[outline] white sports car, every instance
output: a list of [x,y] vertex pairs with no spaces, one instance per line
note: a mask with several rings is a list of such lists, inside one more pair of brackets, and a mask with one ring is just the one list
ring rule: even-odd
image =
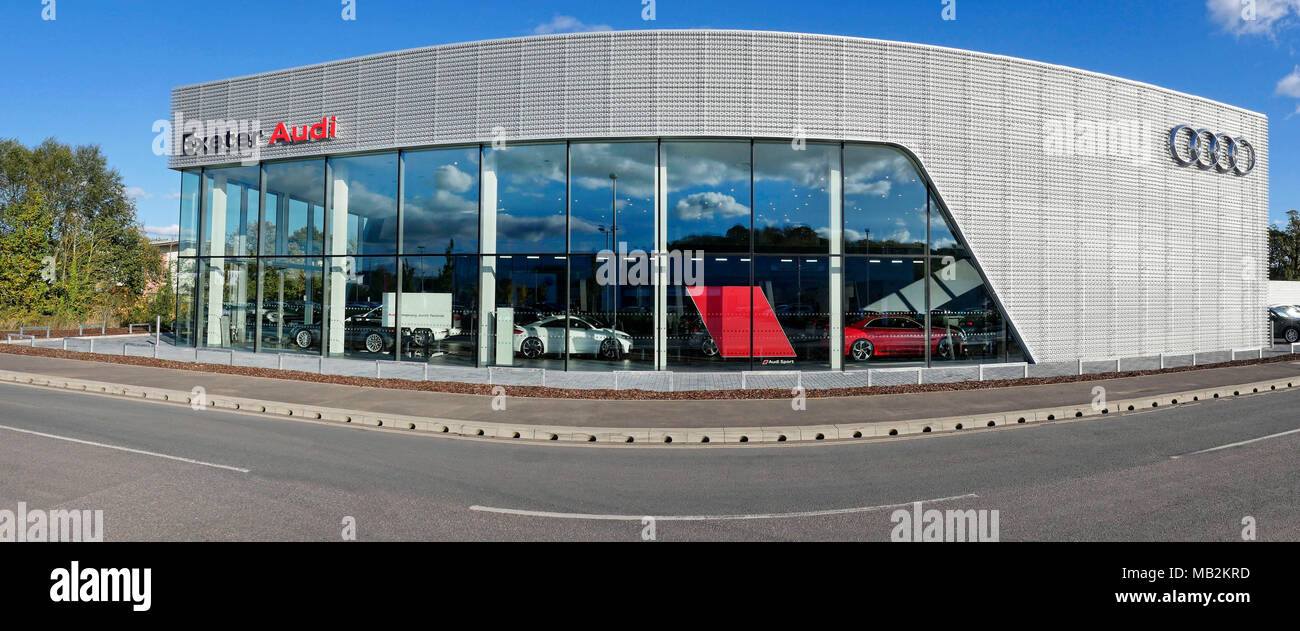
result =
[[[598,326],[591,321],[580,317],[570,316],[568,322],[570,352],[576,354],[589,354],[612,360],[619,359],[632,350],[632,339],[629,334],[606,327]],[[564,352],[564,342],[566,323],[566,316],[550,316],[527,325],[515,325],[513,343],[515,352],[534,360],[547,354]]]

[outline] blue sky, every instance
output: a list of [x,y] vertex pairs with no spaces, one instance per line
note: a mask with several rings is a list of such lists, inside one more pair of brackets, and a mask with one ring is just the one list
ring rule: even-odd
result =
[[[1288,208],[1300,208],[1300,27],[1300,0],[1179,0],[1172,2],[1121,0],[858,0],[854,2],[813,0],[656,0],[655,22],[642,21],[642,0],[446,2],[442,0],[356,0],[356,21],[343,21],[341,0],[213,0],[176,2],[160,0],[0,0],[0,94],[0,136],[34,144],[49,136],[72,144],[100,144],[136,197],[142,223],[160,230],[177,223],[179,175],[166,169],[165,158],[153,155],[153,121],[168,118],[170,87],[411,47],[549,32],[659,28],[730,28],[817,32],[943,45],[1056,63],[1142,81],[1262,112],[1271,117],[1271,220],[1280,221]],[[945,1],[956,1],[956,21],[941,20]],[[1241,20],[1243,4],[1254,1],[1255,21]],[[42,11],[54,1],[54,21],[42,20]]]

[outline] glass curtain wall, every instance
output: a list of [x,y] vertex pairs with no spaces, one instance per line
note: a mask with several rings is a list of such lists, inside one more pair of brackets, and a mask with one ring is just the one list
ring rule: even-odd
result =
[[654,358],[654,295],[649,253],[654,250],[655,173],[658,147],[656,142],[617,142],[595,143],[576,142],[571,144],[569,247],[570,257],[568,350],[570,370],[607,370],[611,369],[652,370]]
[[317,257],[263,258],[260,263],[261,308],[259,318],[261,349],[268,352],[284,352],[319,355],[321,338],[320,317],[323,306],[323,276],[321,259]]
[[256,252],[260,202],[260,170],[257,166],[205,169],[201,178],[200,208],[198,214],[198,251],[201,256],[198,272],[197,323],[198,347],[255,350],[256,312],[256,260],[251,258]]
[[473,367],[477,361],[479,301],[478,265],[480,149],[475,147],[406,152],[401,155],[403,177],[401,286],[399,328],[404,331],[401,360]]
[[846,256],[844,290],[846,367],[853,370],[885,362],[912,365],[1007,361],[1007,323],[968,253],[911,161],[899,150],[888,146],[846,145],[844,151],[844,227]]
[[258,337],[264,351],[319,354],[321,349],[324,300],[322,264],[325,196],[325,160],[316,159],[264,164],[262,170],[264,185],[262,222],[259,233],[261,308],[258,320],[262,330]]
[[668,252],[679,252],[696,263],[701,274],[696,287],[674,284],[667,288],[668,369],[676,370],[748,369],[751,357],[753,284],[752,273],[752,144],[746,141],[664,141],[660,150],[665,173],[667,244]]
[[830,248],[832,238],[838,238],[831,226],[833,216],[837,214],[840,202],[831,183],[841,169],[841,146],[837,143],[755,142],[753,183],[754,203],[754,283],[756,287],[753,325],[755,369],[782,368],[789,369],[824,370],[830,367],[829,351],[831,308]]
[[[604,141],[457,147],[181,171],[177,344],[466,366],[513,366],[575,370],[732,370],[862,368],[883,364],[932,365],[1023,360],[1006,320],[973,259],[906,153],[883,145],[731,140]],[[658,241],[686,267],[661,290],[655,286],[649,256]],[[665,340],[655,340],[655,305],[662,290]]]
[[181,172],[181,187],[179,217],[177,276],[176,283],[177,298],[176,321],[172,324],[175,335],[174,343],[178,346],[194,346],[197,341],[194,329],[197,316],[195,310],[197,271],[198,238],[198,222],[201,170],[186,170]]
[[396,359],[398,340],[396,322],[398,203],[398,157],[396,153],[328,159],[328,210],[324,227],[325,304],[324,315],[326,355],[372,359]]
[[419,256],[402,258],[401,328],[404,332],[403,355],[400,359],[407,361],[425,361],[431,364],[474,366],[476,361],[478,302],[478,256]]
[[484,222],[480,237],[483,255],[480,304],[489,309],[479,321],[486,343],[480,364],[488,365],[564,369],[567,323],[567,289],[568,151],[566,143],[483,147],[482,168],[482,202],[491,220]]

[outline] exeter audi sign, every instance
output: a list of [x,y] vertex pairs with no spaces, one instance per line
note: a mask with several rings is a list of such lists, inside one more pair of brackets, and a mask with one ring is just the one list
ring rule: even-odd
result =
[[[1170,150],[1175,160],[1182,166],[1195,166],[1203,170],[1217,169],[1220,173],[1234,173],[1243,177],[1252,172],[1256,164],[1256,154],[1253,145],[1243,138],[1215,132],[1205,129],[1196,129],[1187,125],[1179,125],[1171,130],[1169,141]],[[1187,144],[1182,144],[1185,136]]]

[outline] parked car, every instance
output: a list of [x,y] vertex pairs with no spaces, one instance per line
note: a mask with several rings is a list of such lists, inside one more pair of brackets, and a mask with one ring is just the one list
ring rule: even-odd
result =
[[964,357],[983,357],[995,354],[1004,342],[1004,328],[1001,320],[995,311],[977,310],[955,312],[951,311],[932,311],[931,320],[932,326],[937,327],[944,326],[959,331],[963,337]]
[[689,351],[696,352],[705,357],[712,358],[719,354],[718,346],[701,318],[698,314],[693,313],[680,315],[678,323],[678,329],[682,347]]
[[1300,342],[1300,306],[1292,305],[1276,305],[1269,308],[1269,315],[1274,337],[1283,339],[1289,344],[1294,344]]
[[925,335],[923,323],[917,319],[904,316],[873,316],[845,326],[845,355],[855,361],[866,361],[877,357],[924,356],[928,337],[928,342],[933,358],[950,359],[960,356],[964,351],[967,336],[958,328],[931,327],[929,335]]
[[[368,303],[349,303],[346,310],[354,314],[343,318],[344,342],[347,347],[374,353],[386,353],[393,349],[396,339],[391,328],[381,326],[381,306]],[[302,350],[318,348],[321,342],[321,325],[318,317],[311,323],[296,322],[290,326],[286,323],[290,343]],[[274,337],[276,331],[263,328],[264,337]]]
[[[570,353],[589,354],[612,360],[620,359],[632,350],[632,337],[627,333],[603,326],[598,322],[585,317],[568,316],[567,323]],[[529,359],[536,359],[548,354],[565,352],[566,316],[546,316],[535,323],[515,326],[513,343],[515,352]]]

